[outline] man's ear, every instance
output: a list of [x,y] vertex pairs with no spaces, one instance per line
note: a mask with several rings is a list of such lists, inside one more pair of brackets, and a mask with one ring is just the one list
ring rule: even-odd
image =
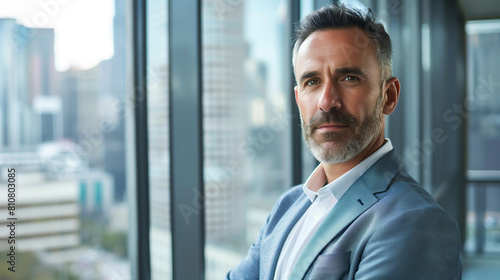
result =
[[391,114],[395,109],[398,102],[400,91],[400,85],[399,81],[396,77],[392,77],[385,83],[384,87],[385,103],[384,101],[383,113],[387,115]]

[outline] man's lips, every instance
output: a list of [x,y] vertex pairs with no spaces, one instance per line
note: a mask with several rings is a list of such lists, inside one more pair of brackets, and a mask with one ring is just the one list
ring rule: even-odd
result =
[[326,124],[322,124],[316,128],[317,130],[322,131],[336,131],[344,129],[348,127],[348,125],[344,124],[328,123]]

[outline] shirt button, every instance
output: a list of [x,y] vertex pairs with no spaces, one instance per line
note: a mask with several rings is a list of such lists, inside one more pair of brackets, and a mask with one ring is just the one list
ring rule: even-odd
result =
[[314,217],[315,220],[317,220],[321,217],[320,216],[319,214],[315,214]]

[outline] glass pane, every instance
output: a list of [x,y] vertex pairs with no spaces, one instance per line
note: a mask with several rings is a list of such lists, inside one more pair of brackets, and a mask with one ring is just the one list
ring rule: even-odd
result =
[[467,110],[470,115],[468,123],[468,168],[475,170],[500,170],[500,119],[500,66],[497,61],[500,61],[500,20],[493,21],[471,22],[467,23],[468,65],[468,96],[467,101],[462,108],[454,108],[456,115],[461,118],[454,118],[452,125],[457,123],[464,117],[459,113],[464,114],[463,109]]
[[168,124],[168,61],[167,56],[168,52],[167,35],[168,37],[167,14],[168,1],[164,0],[152,0],[147,2],[147,39],[148,103],[149,174],[150,192],[150,240],[151,270],[152,280],[165,280],[172,279],[172,270],[170,218],[169,145],[168,140],[169,135]]
[[244,257],[249,247],[255,240],[258,230],[265,221],[279,195],[291,185],[289,170],[289,120],[287,107],[294,92],[288,92],[290,66],[288,49],[290,20],[288,13],[288,2],[279,0],[233,1],[208,1],[203,1],[203,59],[204,161],[206,205],[205,221],[206,233],[206,279],[220,279]]
[[[125,115],[125,81],[130,80],[125,71],[126,50],[130,47],[126,44],[126,1],[100,0],[75,0],[69,1],[0,1],[0,138],[0,244],[0,279],[32,280],[67,279],[130,279],[130,266],[127,247],[128,211],[126,186]],[[13,183],[8,190],[8,179]],[[15,275],[7,269],[16,269]]]
[[465,250],[471,252],[481,251],[486,252],[500,252],[500,156],[500,106],[500,66],[498,62],[500,58],[500,21],[480,21],[468,22],[466,26],[467,36],[468,81],[468,95],[463,107],[453,108],[454,112],[450,119],[452,125],[458,125],[467,118],[468,130],[468,170],[487,170],[488,174],[495,178],[492,183],[469,182],[467,194],[467,233]]

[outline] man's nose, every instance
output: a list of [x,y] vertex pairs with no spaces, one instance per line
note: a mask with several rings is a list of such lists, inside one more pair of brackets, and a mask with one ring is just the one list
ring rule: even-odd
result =
[[324,83],[324,86],[322,90],[320,98],[318,101],[318,108],[319,110],[324,112],[328,112],[331,110],[339,110],[341,107],[341,103],[339,91],[330,81]]

